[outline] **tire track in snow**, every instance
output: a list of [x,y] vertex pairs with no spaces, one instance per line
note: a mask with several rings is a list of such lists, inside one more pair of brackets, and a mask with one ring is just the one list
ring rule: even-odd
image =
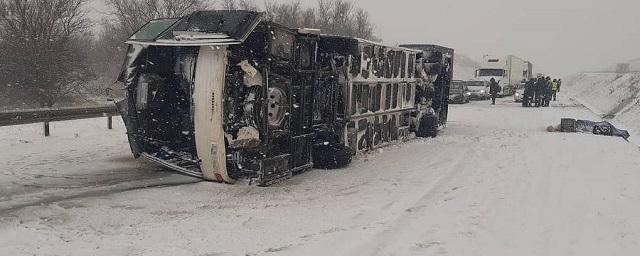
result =
[[440,191],[447,188],[447,186],[464,168],[466,159],[473,153],[477,154],[478,144],[468,148],[462,154],[448,154],[457,156],[448,165],[443,173],[441,173],[436,180],[414,195],[404,198],[397,206],[405,209],[395,216],[393,220],[389,222],[385,222],[385,228],[361,244],[351,251],[342,255],[377,255],[385,248],[394,242],[396,238],[410,226],[416,223],[422,217],[426,209],[434,205],[443,198],[437,198],[441,195]]

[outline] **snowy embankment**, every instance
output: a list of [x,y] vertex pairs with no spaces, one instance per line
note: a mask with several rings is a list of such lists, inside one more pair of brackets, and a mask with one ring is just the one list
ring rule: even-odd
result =
[[[562,96],[551,108],[523,108],[504,97],[494,107],[485,101],[452,106],[448,127],[435,139],[415,140],[361,156],[348,168],[332,171],[312,170],[276,186],[263,188],[243,184],[227,185],[202,182],[188,185],[89,194],[68,198],[50,198],[81,186],[90,191],[92,178],[105,183],[113,178],[167,175],[141,161],[131,160],[121,124],[113,131],[104,130],[103,120],[87,120],[58,125],[53,138],[45,139],[29,126],[18,130],[4,130],[0,133],[1,181],[15,181],[20,191],[9,189],[0,206],[9,206],[0,215],[0,255],[307,255],[552,255],[633,255],[640,251],[640,171],[640,150],[619,138],[579,134],[547,133],[543,128],[568,116],[584,119],[598,118],[592,113]],[[30,195],[42,202],[28,206],[11,207],[13,201],[27,199]],[[60,182],[69,185],[47,194],[32,194],[51,186],[59,186]],[[5,182],[0,186],[11,186],[12,182]]]
[[623,74],[609,73],[583,73],[571,76],[567,78],[562,88],[562,92],[566,92],[573,98],[577,100],[597,114],[611,121],[622,128],[629,129],[632,135],[632,139],[640,137],[640,72]]

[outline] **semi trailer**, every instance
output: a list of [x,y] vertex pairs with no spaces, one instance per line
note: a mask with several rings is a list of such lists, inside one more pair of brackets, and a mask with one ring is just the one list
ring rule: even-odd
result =
[[476,70],[476,79],[485,81],[489,81],[493,78],[500,85],[501,89],[500,96],[506,96],[513,95],[517,89],[521,88],[522,81],[527,73],[525,66],[525,61],[518,57],[511,55],[500,56],[494,55],[485,55],[480,69]]

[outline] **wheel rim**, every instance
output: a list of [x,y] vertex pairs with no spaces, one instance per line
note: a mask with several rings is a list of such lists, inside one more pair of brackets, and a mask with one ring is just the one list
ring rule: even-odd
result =
[[278,88],[269,88],[268,93],[268,124],[273,127],[280,127],[282,124],[286,116],[287,103],[287,99],[286,95],[284,91]]

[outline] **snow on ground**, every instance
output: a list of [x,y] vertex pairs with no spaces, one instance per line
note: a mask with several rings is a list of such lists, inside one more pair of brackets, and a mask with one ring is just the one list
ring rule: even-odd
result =
[[[175,186],[140,189],[46,201],[46,203],[11,209],[11,196],[0,203],[5,208],[0,214],[0,254],[6,255],[633,255],[640,250],[640,152],[637,147],[618,138],[578,134],[546,133],[543,127],[558,123],[561,117],[596,118],[593,113],[561,96],[561,103],[554,103],[552,108],[524,109],[504,98],[495,106],[482,102],[452,106],[450,123],[438,138],[412,141],[389,147],[361,157],[348,168],[335,171],[313,170],[273,187],[261,188],[244,184],[226,185],[204,182]],[[29,183],[44,187],[57,183],[56,179],[38,179],[30,176],[70,172],[81,177],[84,170],[91,179],[107,180],[110,175],[117,177],[128,169],[133,178],[166,174],[147,164],[129,160],[126,142],[122,130],[104,131],[101,121],[83,131],[92,122],[82,121],[66,130],[80,129],[79,137],[60,134],[58,138],[41,139],[36,130],[7,134],[10,130],[3,130],[1,134],[2,180],[26,178]],[[19,191],[5,189],[3,193],[28,195],[30,190],[40,190],[31,186]],[[28,144],[17,142],[18,138],[30,140]],[[114,167],[113,175],[108,169],[111,163]]]
[[633,137],[640,137],[640,73],[635,72],[626,74],[604,73],[583,73],[572,76],[567,79],[566,87],[566,91],[569,95],[585,105],[599,115],[603,116],[607,115],[614,117],[611,121],[623,128],[629,129]]
[[133,159],[128,146],[125,128],[120,118],[114,118],[114,130],[108,130],[106,118],[50,123],[51,137],[44,138],[42,124],[38,124],[7,127],[0,127],[0,214],[8,208],[45,203],[49,201],[91,194],[108,193],[115,190],[126,190],[169,183],[182,183],[195,181],[172,173],[150,164]]

